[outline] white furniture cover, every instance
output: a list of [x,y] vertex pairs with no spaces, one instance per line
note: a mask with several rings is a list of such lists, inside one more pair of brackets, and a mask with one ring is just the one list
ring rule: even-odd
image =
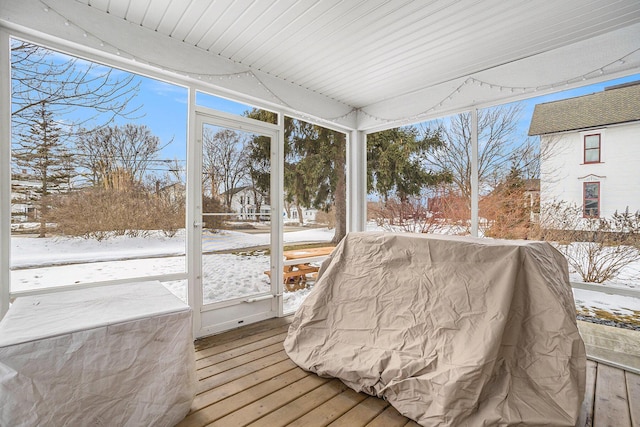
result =
[[576,315],[565,258],[547,243],[388,233],[352,233],[346,237],[322,266],[316,285],[295,315],[285,342],[285,350],[296,364],[321,376],[337,377],[353,389],[385,398],[403,414],[426,426],[575,426],[584,392],[586,357],[583,343],[576,326]]
[[70,291],[18,298],[0,323],[0,426],[172,426],[184,418],[189,410],[195,391],[195,371],[191,316],[191,309],[157,282],[143,282]]

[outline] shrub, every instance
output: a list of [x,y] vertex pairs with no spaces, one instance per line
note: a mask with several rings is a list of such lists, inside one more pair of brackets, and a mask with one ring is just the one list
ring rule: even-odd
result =
[[166,236],[173,236],[185,223],[183,200],[172,200],[142,189],[134,189],[120,190],[97,188],[89,188],[53,197],[50,215],[51,220],[57,224],[58,231],[68,236],[79,236],[101,240],[111,236],[125,235],[133,237],[143,237],[147,235],[153,230],[162,230]]
[[543,206],[540,226],[537,237],[542,240],[549,240],[563,253],[569,264],[581,277],[584,282],[602,283],[616,278],[624,268],[635,262],[640,260],[640,252],[637,247],[640,237],[640,213],[630,214],[627,208],[622,214],[615,212],[610,219],[604,218],[582,218],[582,207],[561,202],[557,202]]

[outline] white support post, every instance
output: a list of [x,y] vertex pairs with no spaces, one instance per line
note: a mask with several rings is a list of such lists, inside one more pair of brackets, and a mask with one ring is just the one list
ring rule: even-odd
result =
[[478,112],[476,108],[471,110],[471,235],[478,238],[479,208],[479,177],[478,164],[479,160],[478,151]]
[[201,155],[201,145],[196,142],[197,131],[196,126],[196,90],[192,87],[188,87],[187,142],[186,207],[186,253],[187,283],[187,298],[189,306],[193,309],[193,337],[197,337],[201,328],[201,315],[202,297],[201,280],[198,269],[199,263],[198,257],[201,257],[200,236],[195,234],[202,232],[202,226],[196,227],[196,222],[201,222],[201,218],[196,217],[201,211],[202,200],[200,182],[201,171],[197,170],[199,163],[197,157]]
[[271,229],[271,272],[272,288],[275,281],[276,293],[277,297],[274,300],[277,305],[276,309],[278,317],[282,317],[284,312],[283,303],[283,294],[284,290],[283,279],[283,226],[284,220],[282,215],[284,204],[284,140],[285,136],[284,127],[284,115],[281,111],[278,115],[278,124],[279,128],[278,132],[277,139],[271,143],[271,188],[272,192]]
[[366,227],[366,204],[367,190],[366,185],[367,181],[366,168],[367,155],[366,144],[366,137],[365,132],[354,130],[347,134],[348,139],[347,148],[347,231],[364,231]]
[[11,153],[11,77],[10,50],[10,39],[7,32],[0,28],[0,320],[4,317],[9,308],[10,294],[10,280],[11,214],[11,165],[10,161]]

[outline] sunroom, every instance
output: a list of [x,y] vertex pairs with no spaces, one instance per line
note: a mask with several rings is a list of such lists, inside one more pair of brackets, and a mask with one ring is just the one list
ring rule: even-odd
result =
[[[527,127],[531,118],[512,113],[526,108],[509,106],[535,98],[562,99],[562,93],[596,84],[609,86],[640,79],[640,5],[634,0],[569,0],[552,4],[541,1],[348,1],[218,0],[184,2],[177,0],[9,0],[0,5],[0,312],[4,317],[16,299],[152,282],[164,285],[192,309],[191,339],[195,339],[202,379],[206,378],[184,425],[272,423],[308,425],[410,425],[385,402],[346,389],[340,383],[294,373],[289,359],[275,357],[291,315],[313,287],[320,264],[344,234],[372,229],[491,236],[482,201],[503,186],[504,173],[490,187],[483,161],[488,113],[500,109],[518,127]],[[461,203],[451,186],[422,188],[413,205],[398,195],[399,180],[384,190],[375,186],[388,164],[372,162],[373,140],[389,129],[416,129],[420,141],[459,122],[469,169],[461,173],[469,185],[455,219],[401,209]],[[632,400],[639,392],[637,356],[640,340],[632,334],[611,335],[598,329],[589,336],[587,391],[581,422],[590,426],[594,416],[619,426],[640,423],[640,409]],[[60,155],[60,171],[66,158],[75,175],[34,179],[34,127],[48,120],[57,134],[51,140],[73,140],[73,149]],[[151,154],[130,168],[108,161],[125,153],[97,152],[101,143],[146,130],[155,132],[140,144],[155,144]],[[282,392],[296,382],[299,391],[271,405],[265,414],[254,408],[278,388],[252,397],[250,389],[285,372],[292,378],[280,380]],[[88,79],[83,100],[75,100],[70,92],[52,101],[52,89],[56,74]],[[117,84],[106,91],[97,108],[111,112],[101,123],[85,110],[106,72]],[[602,384],[601,401],[618,392],[605,389],[615,383],[624,390],[625,404],[598,404],[597,384]],[[288,403],[315,391],[327,398],[292,406],[287,419]],[[630,286],[606,290],[630,298],[639,298],[632,281]],[[514,145],[524,161],[526,142],[506,142],[505,149]],[[599,286],[574,282],[573,286],[599,293]],[[172,96],[135,98],[144,92],[163,92]],[[599,344],[613,336],[621,343],[606,349]],[[235,398],[237,410],[217,411],[230,401]],[[63,194],[56,202],[40,202],[53,193]],[[509,169],[512,157],[503,155],[500,167]],[[428,169],[438,174],[437,163],[429,157]],[[101,228],[95,225],[108,219],[119,223]],[[50,98],[33,95],[40,90]]]

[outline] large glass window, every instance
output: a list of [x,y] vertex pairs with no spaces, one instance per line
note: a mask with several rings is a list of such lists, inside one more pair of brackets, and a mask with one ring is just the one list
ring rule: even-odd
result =
[[165,275],[186,275],[185,254],[185,193],[187,89],[80,59],[18,39],[11,39],[12,76],[11,241],[11,292],[58,286]]

